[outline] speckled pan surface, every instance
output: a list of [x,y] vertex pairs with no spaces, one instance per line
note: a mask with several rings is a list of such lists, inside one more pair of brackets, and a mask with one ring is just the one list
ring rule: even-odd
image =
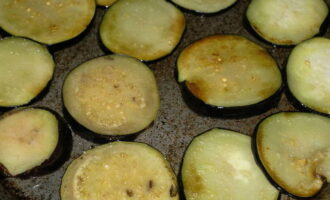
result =
[[[259,120],[275,112],[296,110],[288,100],[285,94],[283,94],[278,106],[260,115],[242,119],[223,119],[200,116],[187,107],[181,95],[180,88],[175,76],[176,61],[183,48],[195,41],[209,35],[220,34],[231,34],[244,36],[266,48],[271,55],[275,58],[282,69],[292,48],[284,47],[276,47],[263,41],[250,31],[246,23],[245,13],[249,0],[241,0],[229,8],[219,13],[208,15],[199,14],[184,10],[187,26],[182,40],[172,54],[159,60],[147,64],[155,73],[161,97],[161,105],[159,114],[155,122],[148,128],[132,140],[147,143],[157,148],[164,154],[178,174],[184,151],[194,136],[214,127],[219,127],[229,129],[251,135]],[[44,106],[56,111],[66,118],[61,97],[61,90],[64,79],[68,72],[81,63],[98,56],[109,54],[102,46],[98,34],[98,27],[106,9],[98,8],[91,26],[79,37],[67,42],[49,48],[53,55],[56,63],[56,68],[54,76],[47,91],[39,98],[32,103],[33,106]],[[56,170],[46,175],[24,179],[12,178],[0,178],[0,200],[60,200],[59,191],[61,179],[69,163],[84,151],[99,144],[91,141],[92,137],[87,140],[76,127],[72,125],[73,145],[70,159],[63,165]],[[330,200],[330,186],[328,186],[316,200]],[[327,26],[325,37],[330,38],[330,28]],[[0,32],[0,37],[8,36],[5,32]],[[283,195],[282,200],[290,199]],[[325,1],[330,5],[330,0]],[[5,111],[0,110],[0,114]]]

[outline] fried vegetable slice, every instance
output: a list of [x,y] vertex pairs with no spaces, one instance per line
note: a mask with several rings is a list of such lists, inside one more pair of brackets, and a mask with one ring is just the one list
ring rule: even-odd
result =
[[287,80],[289,88],[292,94],[302,105],[312,109],[321,113],[330,114],[330,81],[329,77],[330,71],[330,39],[324,38],[315,38],[306,41],[296,46],[290,54],[286,70],[287,70]]
[[65,41],[75,37],[84,31],[93,18],[95,10],[95,0],[44,0],[40,1],[30,0],[0,0],[0,27],[6,31],[16,36],[20,36],[27,37],[42,43],[49,44],[49,45]]
[[282,188],[282,190],[296,197],[310,197],[315,196],[330,177],[330,119],[326,117],[310,113],[282,112],[268,117],[261,122],[256,131],[256,139],[257,151],[260,160],[265,170],[274,182],[274,184]]
[[61,191],[61,198],[62,200],[119,199],[154,200],[178,200],[178,189],[176,177],[169,164],[161,153],[152,147],[142,143],[132,142],[115,142],[100,146],[86,152],[70,164],[66,171],[62,180]]
[[12,111],[1,116],[0,121],[0,159],[1,169],[5,175],[14,176],[27,172],[42,165],[47,160],[52,156],[59,142],[59,124],[57,118],[47,110],[35,108],[26,108]]
[[139,59],[148,61],[157,59],[168,54],[173,50],[180,40],[185,28],[185,19],[183,14],[180,10],[176,8],[170,3],[163,0],[121,0],[109,8],[104,17],[100,26],[100,34],[103,44],[110,50],[116,53],[129,55]]
[[93,59],[82,64],[69,73],[65,80],[63,88],[63,94],[64,104],[66,108],[75,120],[85,127],[96,133],[104,135],[123,135],[132,134],[140,131],[147,127],[156,117],[160,103],[157,85],[153,72],[145,65],[137,59],[125,56],[115,55],[111,55]]
[[322,0],[275,0],[252,0],[248,8],[247,13],[248,20],[253,29],[264,39],[274,44],[283,45],[294,45],[304,40],[311,38],[320,31],[320,28],[325,19],[328,14],[328,8],[326,3]]
[[256,104],[265,100],[273,95],[280,89],[282,82],[281,74],[274,59],[268,54],[266,50],[254,43],[240,36],[226,35],[217,35],[204,38],[186,47],[181,53],[177,62],[178,72],[178,80],[183,83],[194,96],[202,101],[206,104],[220,108],[229,107],[247,107],[250,105]]
[[269,183],[265,176],[255,162],[251,148],[251,137],[236,132],[220,129],[213,129],[195,138],[189,146],[184,156],[182,171],[182,177],[185,195],[187,200],[241,200],[247,198],[257,200],[276,200],[280,193]]
[[30,40],[17,37],[8,37],[0,40],[0,106],[7,107],[17,106],[29,103],[34,98],[47,86],[53,75],[55,64],[51,55],[48,51],[46,47]]

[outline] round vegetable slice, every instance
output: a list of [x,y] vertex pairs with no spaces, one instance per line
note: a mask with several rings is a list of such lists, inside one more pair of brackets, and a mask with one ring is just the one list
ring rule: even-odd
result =
[[119,199],[164,200],[178,200],[178,188],[175,174],[173,172],[170,165],[159,151],[143,143],[129,142],[113,142],[95,148],[86,152],[70,164],[66,171],[62,180],[61,191],[61,200]]
[[192,0],[171,0],[178,5],[190,10],[193,10],[197,12],[204,13],[214,13],[229,7],[230,6],[236,2],[236,0]]
[[8,37],[0,40],[0,106],[7,107],[17,106],[29,103],[34,98],[45,88],[52,77],[55,68],[55,64],[51,55],[48,51],[47,48],[35,42],[25,39],[17,37]]
[[296,197],[311,197],[316,195],[322,188],[326,181],[330,179],[330,119],[319,115],[309,113],[283,112],[271,116],[263,120],[259,125],[256,131],[256,145],[259,158],[265,170],[273,181],[275,185],[279,186],[284,191]]
[[269,182],[255,162],[251,148],[251,137],[236,132],[220,129],[213,129],[195,138],[189,146],[184,156],[182,171],[182,177],[185,195],[187,200],[240,200],[248,198],[258,200],[277,200],[279,193]]
[[54,44],[68,40],[80,34],[88,25],[92,20],[95,10],[95,0],[49,0],[45,1],[25,0],[24,1],[18,0],[0,0],[0,27],[13,35],[27,37],[46,44]]
[[190,45],[182,51],[177,62],[178,72],[178,78],[179,82],[183,82],[188,91],[195,97],[206,104],[211,106],[215,109],[223,110],[226,108],[240,108],[244,109],[262,102],[272,97],[280,90],[282,82],[281,74],[274,59],[268,54],[266,50],[254,43],[240,36],[224,35],[217,35],[204,38]]
[[59,142],[59,124],[57,118],[50,112],[46,110],[37,108],[26,108],[12,111],[5,114],[0,118],[0,162],[1,170],[5,175],[14,176],[26,173],[40,166],[41,167],[44,162],[51,158],[57,147]]
[[250,24],[255,31],[264,39],[274,44],[285,45],[293,45],[312,37],[320,31],[320,28],[323,22],[326,18],[328,14],[328,8],[326,3],[322,0],[275,0],[252,0],[247,11],[247,17]]
[[116,2],[118,0],[96,0],[96,4],[100,6],[110,6]]
[[147,127],[156,117],[159,107],[159,96],[155,78],[151,70],[141,62],[133,58],[116,55],[110,55],[96,58],[82,64],[69,73],[65,80],[63,88],[63,97],[65,107],[75,120],[85,127],[96,133],[106,135],[125,135],[135,133],[140,131]]
[[148,61],[157,59],[170,53],[175,47],[180,40],[185,27],[185,19],[182,12],[171,4],[163,0],[121,0],[109,8],[104,17],[100,26],[100,34],[102,42],[107,48],[116,53],[129,55],[139,59]]
[[304,42],[295,47],[291,53],[288,62],[286,70],[287,70],[287,78],[288,86],[293,96],[300,102],[305,106],[321,113],[330,114],[330,78],[329,80],[330,68],[329,64],[330,62],[330,39],[324,38],[315,38]]

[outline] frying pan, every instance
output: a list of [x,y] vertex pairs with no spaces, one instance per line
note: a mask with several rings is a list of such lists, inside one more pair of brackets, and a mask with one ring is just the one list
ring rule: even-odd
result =
[[[149,144],[160,150],[170,162],[177,174],[178,174],[184,152],[192,138],[200,133],[215,127],[219,127],[234,130],[248,135],[252,135],[254,128],[260,120],[273,113],[281,111],[293,111],[298,109],[288,99],[286,93],[283,93],[277,106],[261,114],[247,118],[237,119],[229,119],[213,118],[197,114],[187,106],[182,97],[179,85],[176,80],[175,73],[176,61],[180,52],[191,43],[206,36],[217,34],[231,34],[244,36],[264,47],[277,61],[281,69],[283,69],[292,47],[277,47],[264,41],[252,32],[246,21],[245,14],[249,0],[239,0],[236,4],[225,10],[215,14],[204,15],[182,9],[186,18],[186,30],[181,41],[172,54],[161,59],[147,64],[155,73],[161,97],[161,105],[158,117],[152,125],[134,138],[127,139]],[[111,53],[102,46],[98,33],[99,24],[105,12],[105,8],[97,8],[96,15],[87,30],[78,37],[70,41],[49,47],[54,57],[56,64],[56,69],[53,79],[45,92],[30,105],[35,106],[47,107],[57,112],[70,122],[67,114],[64,110],[61,95],[63,81],[68,72],[81,63],[93,58]],[[25,178],[0,178],[0,200],[60,200],[59,191],[62,176],[69,163],[85,151],[102,143],[79,129],[76,124],[71,123],[73,143],[70,156],[59,166],[54,170],[41,176],[37,176]],[[316,200],[330,200],[330,189],[328,186]],[[330,38],[330,32],[329,27],[325,27],[325,32],[323,36]],[[0,32],[0,38],[8,36],[5,32]],[[291,199],[283,195],[281,199]],[[329,7],[330,0],[326,0]],[[4,112],[3,108],[0,113]]]

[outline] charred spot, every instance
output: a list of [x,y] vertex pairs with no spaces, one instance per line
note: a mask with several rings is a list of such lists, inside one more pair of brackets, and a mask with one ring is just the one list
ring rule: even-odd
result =
[[126,193],[129,197],[133,197],[134,194],[132,190],[128,189],[127,188]]
[[205,95],[206,95],[204,90],[203,92],[203,82],[201,81],[199,81],[189,82],[187,80],[186,85],[189,90],[193,95],[201,100],[205,101],[206,100]]
[[171,197],[175,197],[176,196],[178,192],[177,188],[173,185],[172,184],[169,192],[170,196]]
[[112,86],[116,89],[120,87],[120,85],[119,84],[115,84]]
[[150,190],[154,187],[154,183],[153,180],[149,180],[148,185],[148,190]]

